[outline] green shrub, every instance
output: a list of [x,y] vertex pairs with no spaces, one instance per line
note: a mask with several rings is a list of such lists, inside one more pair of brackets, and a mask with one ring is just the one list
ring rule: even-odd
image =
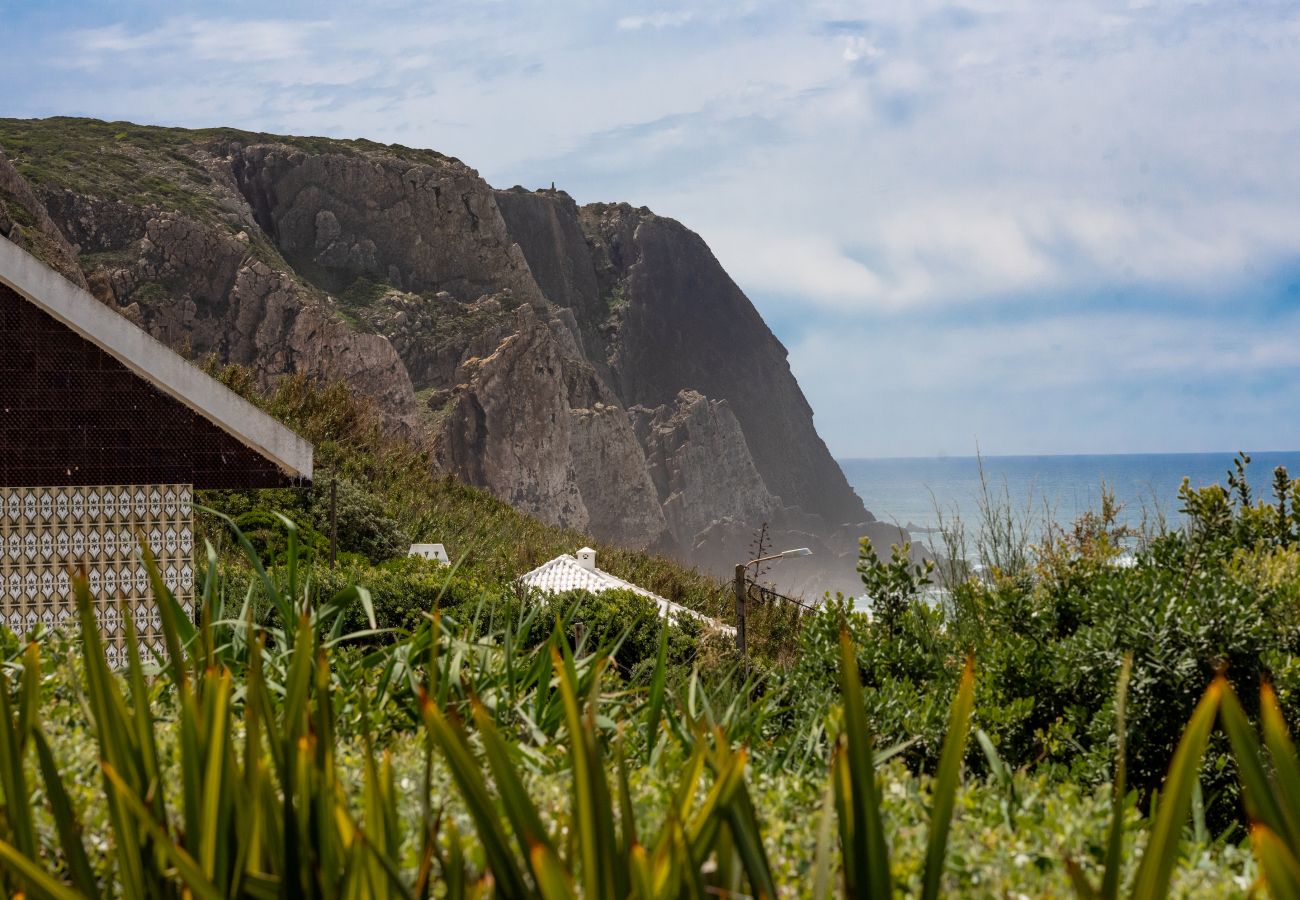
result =
[[[376,566],[360,563],[333,569],[318,567],[316,572],[322,595],[330,595],[350,583],[363,584],[369,589],[378,627],[401,632],[412,632],[419,628],[436,608],[458,617],[472,615],[479,604],[485,601],[494,607],[508,605],[508,598],[498,586],[486,584],[470,573],[438,562],[416,557],[401,557]],[[349,612],[348,625],[354,630],[364,627],[360,610]]]
[[[346,477],[326,477],[305,488],[262,491],[201,491],[200,503],[232,516],[268,562],[272,552],[284,553],[284,528],[276,513],[288,516],[297,523],[303,544],[310,552],[305,561],[328,560],[331,539],[330,493],[332,481],[337,484],[336,513],[339,552],[359,556],[370,562],[378,563],[405,554],[411,542],[410,534],[393,517],[386,514],[382,498]],[[226,537],[223,530],[208,523],[207,533]]]
[[[589,646],[609,646],[620,640],[612,659],[618,670],[631,680],[640,682],[654,664],[665,619],[659,616],[657,605],[647,598],[631,591],[615,590],[594,594],[583,591],[572,591],[545,598],[544,603],[556,610],[571,610],[573,625],[570,629],[570,639],[581,638]],[[697,619],[682,615],[669,629],[668,661],[676,668],[689,667],[694,658],[695,643],[703,630]],[[532,595],[532,603],[542,600],[536,595]]]
[[[1273,503],[1258,502],[1249,490],[1243,459],[1230,478],[1230,487],[1182,488],[1187,527],[1153,538],[1130,567],[1115,565],[1123,536],[1115,524],[1117,509],[1108,506],[1037,549],[1033,574],[965,581],[938,609],[911,600],[926,572],[910,570],[901,556],[886,564],[864,553],[861,566],[867,591],[893,599],[876,621],[851,611],[847,602],[831,603],[804,621],[797,661],[771,690],[828,703],[834,696],[833,646],[841,621],[851,630],[874,729],[888,742],[911,740],[906,756],[913,766],[930,771],[936,765],[945,705],[952,694],[960,658],[971,649],[980,665],[975,721],[1011,768],[1036,767],[1055,777],[1095,785],[1108,779],[1115,744],[1113,700],[1120,663],[1131,652],[1134,659],[1128,703],[1128,779],[1144,798],[1158,785],[1190,714],[1219,670],[1246,696],[1264,679],[1276,684],[1281,704],[1289,716],[1300,714],[1300,556],[1296,546],[1295,487],[1284,472],[1275,473]],[[1239,818],[1235,772],[1224,739],[1212,737],[1201,774],[1210,830],[1220,830]],[[810,720],[792,703],[770,726],[778,731]],[[967,762],[984,767],[983,752],[971,750]]]

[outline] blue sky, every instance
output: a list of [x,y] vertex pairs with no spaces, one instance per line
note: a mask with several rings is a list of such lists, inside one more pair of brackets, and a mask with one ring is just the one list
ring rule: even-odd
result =
[[468,161],[496,186],[562,186],[580,201],[626,200],[678,219],[700,232],[781,337],[832,452],[846,456],[995,453],[1300,449],[1300,2],[850,2],[701,4],[525,3],[22,3],[0,0],[0,116],[88,115],[141,122],[363,137],[439,149]]

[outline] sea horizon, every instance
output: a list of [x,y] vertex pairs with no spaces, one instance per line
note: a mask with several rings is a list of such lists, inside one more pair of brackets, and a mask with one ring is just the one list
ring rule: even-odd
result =
[[[1068,525],[1084,512],[1099,507],[1103,483],[1121,505],[1119,523],[1137,529],[1163,521],[1172,525],[1179,520],[1177,493],[1185,476],[1197,487],[1215,483],[1224,484],[1239,451],[1188,451],[1171,453],[1145,452],[1134,453],[1028,454],[945,456],[850,457],[836,459],[850,484],[876,519],[921,531],[940,527],[940,510],[944,520],[960,518],[969,532],[978,524],[982,491],[981,472],[994,501],[1011,507],[1034,538],[1049,524]],[[1294,478],[1300,473],[1300,450],[1245,451],[1252,460],[1247,472],[1257,498],[1269,498],[1274,467],[1285,466]]]
[[1041,458],[1085,458],[1130,457],[1227,456],[1230,460],[1242,451],[1253,458],[1259,455],[1279,455],[1294,454],[1300,456],[1300,449],[1285,449],[1202,451],[1134,451],[1071,453],[1065,452],[1040,452],[954,454],[943,453],[870,456],[835,456],[836,461],[841,464],[859,461],[938,460],[1018,459]]

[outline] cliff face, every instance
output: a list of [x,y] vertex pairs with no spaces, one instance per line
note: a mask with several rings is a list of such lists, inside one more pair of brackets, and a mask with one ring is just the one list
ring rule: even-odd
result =
[[377,401],[393,428],[432,445],[438,464],[546,521],[582,528],[606,540],[662,550],[725,574],[765,521],[777,532],[772,540],[817,544],[818,562],[783,579],[787,586],[849,588],[857,535],[877,529],[816,433],[810,410],[789,369],[784,349],[699,237],[673,220],[622,204],[579,207],[562,191],[493,190],[467,165],[436,153],[355,141],[279,137],[226,130],[189,131],[80,120],[0,122],[0,233],[37,251],[119,311],[180,350],[252,366],[266,382],[294,370],[324,380],[342,379]]

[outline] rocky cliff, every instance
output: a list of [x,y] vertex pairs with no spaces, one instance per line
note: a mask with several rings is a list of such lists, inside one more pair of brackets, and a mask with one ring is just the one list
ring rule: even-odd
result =
[[469,166],[441,154],[364,142],[262,135],[223,129],[189,131],[70,119],[0,120],[0,231],[87,285],[98,297],[181,351],[251,366],[268,383],[287,371],[343,381],[376,400],[393,428],[430,445],[440,466],[547,521],[584,529],[610,541],[662,550],[724,575],[747,550],[759,525],[769,523],[776,543],[814,544],[819,556],[785,570],[784,585],[809,590],[851,587],[857,536],[870,532],[878,543],[899,537],[867,514],[815,431],[812,413],[788,367],[785,350],[699,237],[676,221],[624,204],[579,206],[563,191],[494,190]]

